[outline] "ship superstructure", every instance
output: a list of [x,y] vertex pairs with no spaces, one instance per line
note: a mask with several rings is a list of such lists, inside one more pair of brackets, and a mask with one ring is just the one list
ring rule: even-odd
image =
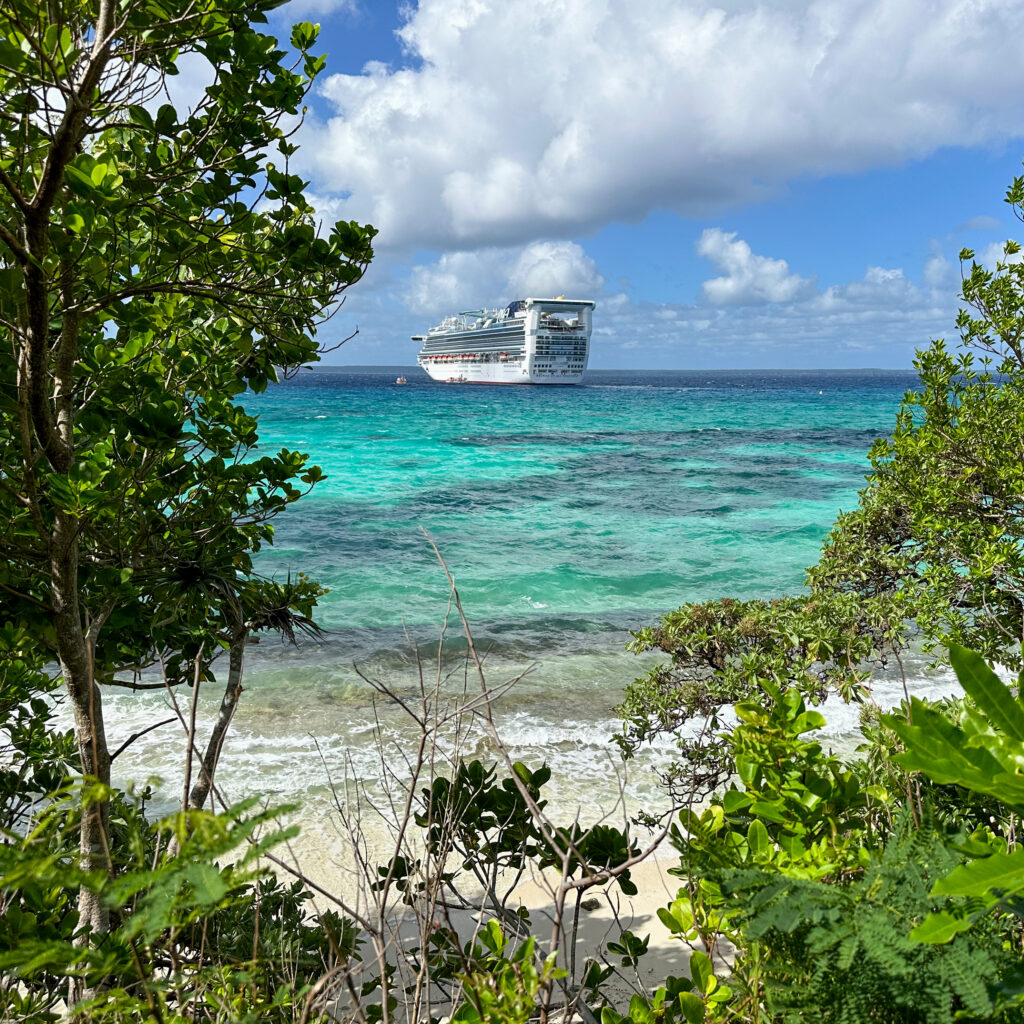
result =
[[574,384],[580,381],[587,364],[594,301],[559,298],[520,298],[502,309],[482,309],[466,311],[446,318],[426,334],[413,336],[412,340],[421,344],[417,363],[435,380],[449,382],[547,384]]

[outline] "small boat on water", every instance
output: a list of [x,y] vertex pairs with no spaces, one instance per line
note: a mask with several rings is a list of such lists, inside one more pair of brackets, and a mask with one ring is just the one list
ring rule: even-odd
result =
[[406,376],[400,376],[396,378],[395,384],[407,384],[408,382]]

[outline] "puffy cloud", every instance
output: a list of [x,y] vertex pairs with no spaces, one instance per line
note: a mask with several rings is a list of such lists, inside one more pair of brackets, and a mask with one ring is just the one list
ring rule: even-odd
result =
[[735,232],[729,233],[717,228],[710,228],[703,232],[696,245],[697,253],[711,260],[725,275],[705,281],[702,286],[703,295],[713,304],[736,306],[761,304],[767,302],[786,302],[808,296],[816,291],[814,280],[790,273],[787,261],[754,254],[746,242],[738,238]]
[[566,242],[538,242],[519,249],[491,249],[443,254],[434,264],[412,267],[405,300],[411,308],[433,313],[456,310],[467,306],[498,305],[516,297],[565,295],[571,297],[591,297],[603,288],[603,280],[594,262],[578,244]]
[[952,263],[939,251],[935,249],[925,264],[923,272],[923,283],[928,287],[934,289],[942,289],[951,294],[958,290],[959,276]]
[[[582,248],[540,243],[534,246],[444,254],[404,275],[384,274],[354,290],[338,318],[330,324],[324,341],[343,337],[358,324],[361,333],[336,357],[346,362],[410,364],[415,348],[406,339],[423,331],[441,315],[472,306],[496,306],[524,292],[514,283],[522,269],[546,263],[560,252],[571,258],[567,264],[584,294],[597,300],[590,360],[593,367],[789,367],[866,366],[909,367],[914,349],[926,345],[930,337],[955,336],[956,289],[938,283],[942,260],[953,274],[953,264],[937,249],[916,278],[897,267],[870,266],[857,279],[829,285],[821,290],[802,289],[789,300],[745,305],[713,305],[694,295],[694,301],[660,302],[639,301],[622,292],[606,293],[600,287],[596,267]],[[562,289],[549,280],[553,287],[538,290],[560,293]]]
[[599,301],[591,354],[592,366],[684,367],[758,366],[763,368],[850,366],[908,367],[915,348],[927,346],[928,339],[952,330],[957,304],[952,290],[932,288],[924,277],[916,283],[899,268],[869,267],[861,278],[783,302],[713,307],[690,304],[627,303],[615,306]]
[[977,256],[978,261],[994,271],[998,263],[1010,264],[1023,262],[1024,258],[1024,251],[1005,255],[1003,242],[993,242],[983,248]]
[[886,268],[873,266],[868,267],[862,280],[843,285],[830,286],[816,303],[817,308],[824,310],[867,308],[891,308],[909,302],[915,291],[914,285],[905,275],[901,268]]
[[502,287],[502,278],[507,279],[509,259],[507,254],[496,250],[477,252],[461,252],[444,254],[434,264],[413,266],[404,298],[409,308],[433,314],[456,311],[469,306],[496,305],[507,300],[497,297],[508,289]]
[[565,295],[569,297],[582,298],[590,297],[602,288],[604,282],[593,260],[587,256],[578,244],[567,242],[541,242],[526,246],[519,255],[509,277],[511,290],[522,296],[546,296]]
[[330,110],[325,120],[308,126],[318,188],[342,196],[343,216],[370,221],[380,228],[382,248],[456,250],[573,236],[614,220],[636,219],[659,207],[697,215],[774,191],[793,176],[850,172],[926,155],[938,147],[1002,138],[1024,131],[1024,64],[1018,58],[1019,5],[1006,0],[794,0],[783,3],[717,4],[702,0],[420,0],[399,33],[409,56],[409,67],[368,66],[361,75],[330,75],[321,88]]

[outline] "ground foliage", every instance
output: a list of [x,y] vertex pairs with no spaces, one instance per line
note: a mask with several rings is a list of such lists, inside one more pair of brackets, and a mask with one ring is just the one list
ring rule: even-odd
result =
[[[94,1021],[160,1020],[287,1021],[295,1020],[313,983],[341,959],[355,956],[355,930],[337,915],[310,913],[311,894],[299,884],[283,885],[257,868],[258,856],[283,838],[272,814],[246,803],[219,814],[195,810],[150,824],[140,803],[123,795],[92,791],[80,794],[70,785],[51,803],[22,842],[0,845],[0,1019],[57,1020],[73,978],[94,994],[79,1001],[75,1012]],[[84,870],[77,864],[77,818],[82,805],[101,798],[112,799],[114,873]],[[90,889],[111,913],[111,929],[100,942],[82,943],[75,897],[82,886]],[[180,843],[175,858],[160,858],[173,835]]]
[[[767,707],[752,702],[736,708],[741,724],[723,740],[732,747],[738,775],[702,812],[684,811],[673,834],[685,887],[660,917],[672,932],[713,949],[727,942],[737,949],[730,980],[736,996],[723,1010],[727,1019],[760,1020],[898,1021],[1021,1020],[1021,902],[1024,880],[1016,834],[1017,805],[1009,792],[1005,803],[995,798],[1000,757],[1005,768],[1020,756],[1020,739],[1002,728],[1006,722],[1024,723],[1019,698],[973,653],[954,648],[953,661],[971,703],[955,702],[931,706],[917,700],[869,728],[863,757],[844,762],[805,734],[826,724],[819,713],[807,710],[798,689],[768,690],[774,698]],[[986,797],[984,818],[978,814],[977,796]]]
[[799,1020],[811,1013],[821,1020],[851,1023],[865,1021],[947,1024],[956,1018],[990,1019],[996,1009],[991,990],[1019,960],[1018,954],[1003,948],[1006,932],[992,924],[944,945],[928,945],[910,938],[913,927],[941,900],[930,895],[934,881],[957,867],[960,857],[929,822],[915,821],[908,809],[902,809],[887,844],[872,855],[864,871],[846,885],[739,870],[724,873],[722,881],[729,898],[748,902],[743,939],[762,945],[766,1007],[781,1020]]

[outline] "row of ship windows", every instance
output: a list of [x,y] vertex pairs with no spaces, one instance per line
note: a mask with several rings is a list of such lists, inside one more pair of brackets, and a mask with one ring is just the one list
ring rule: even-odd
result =
[[[522,347],[522,338],[510,338],[506,340],[492,337],[485,339],[462,339],[455,341],[448,339],[435,345],[428,343],[424,348],[424,353],[437,352],[445,353],[453,350],[486,347],[487,342],[496,346],[511,347]],[[552,339],[548,341],[539,340],[536,346],[538,352],[562,351],[567,352],[580,352],[585,351],[587,344],[585,340],[567,342],[561,339]]]
[[[524,353],[521,349],[513,351],[497,352],[476,352],[462,353],[449,351],[443,352],[422,352],[421,356],[429,358],[435,358],[445,357],[456,360],[490,361],[506,359],[521,359]],[[558,350],[554,351],[538,348],[535,355],[548,359],[559,358],[580,361],[585,357],[585,349],[568,350]]]
[[428,358],[437,359],[442,357],[457,360],[465,360],[469,359],[480,360],[491,360],[503,358],[512,359],[516,359],[521,358],[523,354],[521,350],[520,351],[483,353],[455,353],[451,352],[435,353],[420,353],[421,357]]

